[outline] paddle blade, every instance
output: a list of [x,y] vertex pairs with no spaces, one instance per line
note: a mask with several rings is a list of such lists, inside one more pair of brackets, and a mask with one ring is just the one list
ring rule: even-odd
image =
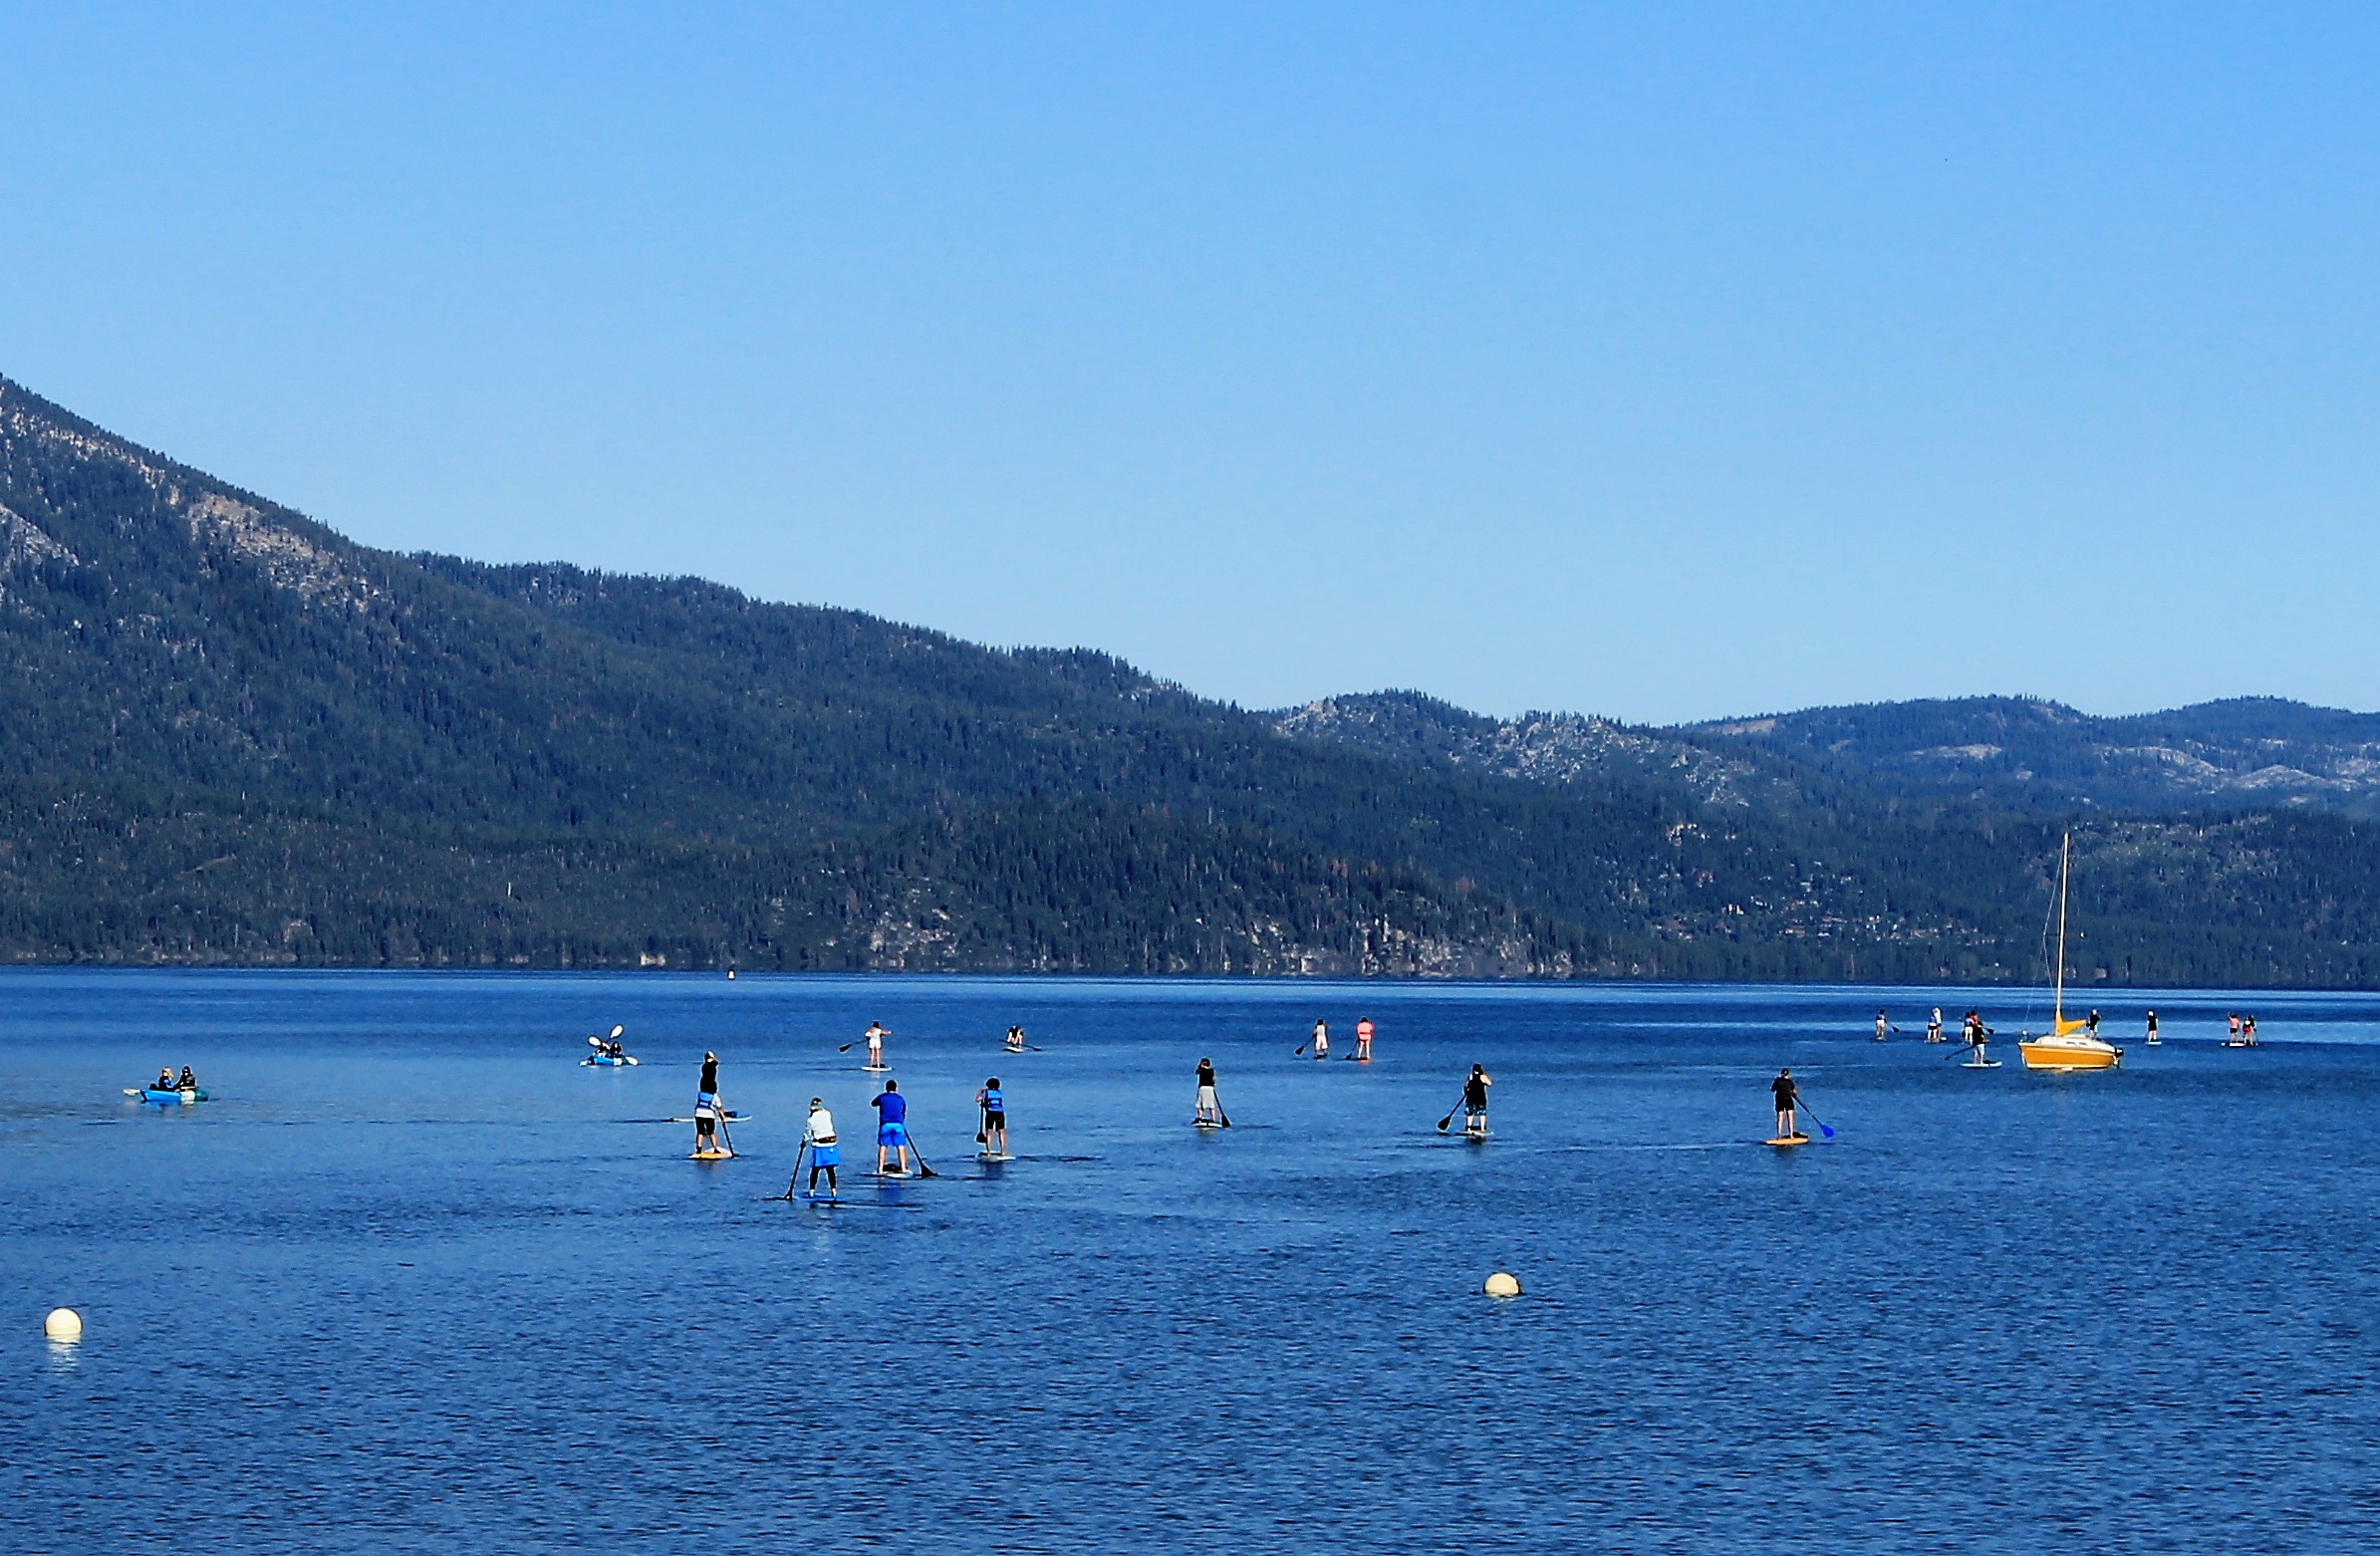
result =
[[1836,1131],[1831,1127],[1819,1122],[1819,1128],[1822,1138],[1829,1140],[1835,1138]]
[[616,1024],[609,1035],[615,1040],[619,1038],[623,1035],[625,1029],[623,1025]]

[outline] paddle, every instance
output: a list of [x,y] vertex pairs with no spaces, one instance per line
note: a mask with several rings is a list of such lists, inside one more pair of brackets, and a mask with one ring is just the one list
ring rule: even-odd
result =
[[719,1108],[719,1115],[716,1121],[719,1135],[730,1156],[736,1155],[728,1128],[723,1104]]
[[1807,1114],[1813,1123],[1817,1124],[1822,1138],[1830,1140],[1835,1138],[1836,1131],[1819,1119],[1797,1096],[1796,1105],[1800,1112]]
[[780,1196],[771,1196],[789,1202],[796,1197],[796,1192],[801,1176],[803,1156],[809,1149],[810,1143],[806,1137],[797,1148],[796,1159],[786,1193]]
[[928,1166],[912,1139],[908,1141],[910,1153],[917,1162],[921,1177],[933,1178],[940,1175]]
[[1457,1103],[1445,1117],[1438,1121],[1437,1127],[1438,1133],[1445,1134],[1449,1129],[1453,1120],[1456,1113],[1462,1111],[1463,1101],[1459,1098]]
[[[867,1040],[865,1033],[862,1038],[854,1040],[839,1047],[836,1051],[841,1054]],[[891,1031],[888,1029],[879,1031],[876,1035],[880,1038],[893,1035]]]

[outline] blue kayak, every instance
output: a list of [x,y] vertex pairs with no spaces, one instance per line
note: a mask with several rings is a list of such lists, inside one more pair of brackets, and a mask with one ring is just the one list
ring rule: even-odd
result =
[[638,1060],[632,1056],[606,1056],[598,1055],[586,1057],[581,1060],[582,1065],[612,1067],[638,1065]]
[[145,1102],[159,1105],[180,1104],[192,1104],[209,1100],[209,1094],[202,1089],[159,1090],[152,1088],[143,1088],[137,1090],[128,1089],[128,1095],[135,1095]]

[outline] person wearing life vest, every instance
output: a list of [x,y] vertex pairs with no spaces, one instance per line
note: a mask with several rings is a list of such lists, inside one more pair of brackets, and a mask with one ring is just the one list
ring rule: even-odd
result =
[[988,1158],[1008,1155],[1005,1103],[999,1079],[991,1076],[978,1091],[977,1098],[981,1121],[978,1139],[983,1148],[982,1154]]
[[1374,1024],[1368,1016],[1359,1020],[1356,1029],[1357,1044],[1354,1059],[1359,1062],[1369,1062],[1373,1059],[1372,1046],[1375,1029]]
[[695,1139],[694,1150],[698,1154],[720,1151],[716,1136],[719,1118],[723,1110],[719,1101],[717,1080],[718,1062],[715,1053],[706,1052],[703,1061],[694,1113]]

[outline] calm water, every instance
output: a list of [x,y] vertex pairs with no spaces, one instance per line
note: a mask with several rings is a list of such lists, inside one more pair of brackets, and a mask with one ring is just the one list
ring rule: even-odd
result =
[[[2166,1045],[2138,1046],[2138,999],[2107,1008],[2129,1051],[2122,1073],[2064,1079],[1960,1069],[1914,1039],[1939,991],[1178,984],[1029,980],[16,972],[0,974],[0,1547],[11,1551],[1106,1550],[1732,1550],[1791,1536],[1827,1550],[2344,1550],[2380,1529],[2374,1108],[2380,1101],[2380,999],[2160,996]],[[896,1030],[889,1050],[936,1180],[846,1188],[867,1206],[832,1213],[780,1202],[809,1095],[826,1095],[858,1160],[873,1081],[836,1050],[875,1016]],[[695,1063],[716,1048],[742,1159],[709,1167],[685,1155]],[[1769,1152],[1766,1080],[1788,1062],[1838,1139],[1790,1154]],[[1474,1059],[1496,1076],[1493,1142],[1469,1148],[1434,1131]],[[1016,1163],[974,1163],[972,1090],[994,1072],[1007,1083]],[[159,1111],[118,1095],[164,1064],[192,1064],[217,1101]],[[1381,1030],[1373,1066],[1292,1058],[1317,1014],[1345,1053],[1363,1013]],[[1187,1128],[1198,1056],[1216,1059],[1231,1132]],[[585,1035],[618,1021],[640,1068],[581,1068]],[[2222,1010],[2254,1008],[2266,1046],[2219,1048]],[[46,1343],[40,1317],[58,1303],[86,1316],[79,1347]],[[1499,1304],[1477,1294],[1491,1269],[1516,1271],[1527,1295]],[[1866,1034],[1880,1002],[1910,1035],[1879,1047]],[[1047,1052],[999,1054],[1010,1020]],[[2011,1032],[2023,999],[1985,1002]]]

